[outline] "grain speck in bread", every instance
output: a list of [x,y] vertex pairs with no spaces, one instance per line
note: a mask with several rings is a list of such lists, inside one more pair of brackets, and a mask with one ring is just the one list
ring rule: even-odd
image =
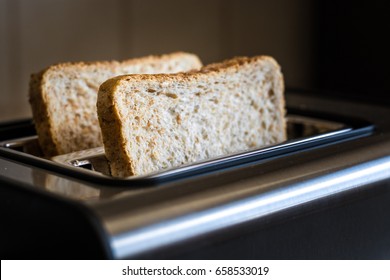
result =
[[122,61],[108,61],[84,63],[64,63],[51,66],[37,74],[31,75],[29,98],[40,145],[46,157],[102,146],[102,140],[96,112],[97,91],[101,83],[112,77],[125,74],[136,73],[171,73],[199,69],[202,64],[196,55],[180,52],[159,56],[150,56]]
[[97,107],[106,155],[113,176],[124,177],[135,175],[141,175],[214,157],[229,154],[283,141],[286,139],[286,127],[284,101],[284,82],[280,67],[273,58],[265,56],[251,57],[240,57],[207,66],[198,71],[174,74],[140,75],[129,75],[116,77],[103,83],[99,89]]

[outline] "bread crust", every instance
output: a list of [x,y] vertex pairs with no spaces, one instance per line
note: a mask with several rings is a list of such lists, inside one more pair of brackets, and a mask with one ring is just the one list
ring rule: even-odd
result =
[[55,135],[53,135],[52,130],[51,120],[50,120],[47,106],[43,105],[46,103],[46,96],[47,95],[43,94],[42,85],[41,81],[42,81],[45,70],[36,74],[32,74],[30,79],[29,94],[29,101],[32,109],[33,119],[35,124],[35,128],[39,136],[38,139],[42,150],[44,150],[44,154],[49,155],[53,155],[57,154],[57,146],[55,142]]
[[[149,71],[154,67],[157,68],[166,63],[171,63],[174,61],[181,61],[188,62],[189,67],[176,66],[174,65],[168,70],[177,71],[185,71],[199,68],[203,65],[196,55],[183,52],[176,52],[170,54],[160,55],[158,56],[154,55],[120,61],[72,62],[61,63],[50,66],[38,73],[31,75],[29,91],[29,100],[31,107],[39,142],[44,154],[48,157],[93,147],[101,146],[102,142],[95,109],[91,110],[96,107],[96,102],[98,86],[108,78],[116,76],[118,71],[122,72],[128,67],[139,72],[146,65]],[[86,85],[88,91],[94,90],[96,96],[87,96],[81,101],[77,96],[73,98],[73,104],[65,104],[82,111],[85,103],[88,103],[88,109],[92,112],[82,112],[78,118],[70,117],[58,121],[60,115],[67,115],[76,114],[75,110],[64,110],[67,108],[60,108],[59,104],[62,100],[67,98],[69,94],[66,92],[55,93],[58,89],[54,81],[55,79],[62,82],[66,79],[70,80],[68,87],[77,87],[77,81],[82,80]],[[104,76],[107,72],[113,74],[98,82],[94,81],[90,86],[88,79],[82,76],[87,74],[99,71],[105,71]],[[72,124],[64,128],[67,119]],[[77,89],[74,89],[77,95]]]
[[[275,112],[277,117],[277,141],[282,141],[286,139],[285,103],[284,98],[284,82],[280,67],[272,57],[266,56],[258,56],[254,57],[238,57],[218,63],[211,64],[198,71],[192,71],[185,73],[148,75],[144,74],[118,76],[107,81],[101,85],[98,95],[97,110],[103,137],[103,141],[107,157],[110,163],[111,172],[113,176],[124,177],[136,175],[142,175],[162,169],[151,167],[146,171],[136,165],[139,161],[138,157],[131,154],[138,148],[137,137],[149,138],[141,134],[130,140],[128,135],[143,128],[137,121],[130,128],[126,126],[129,118],[134,119],[142,104],[134,104],[142,93],[147,101],[142,108],[143,112],[153,110],[150,103],[157,102],[156,93],[151,89],[149,94],[147,87],[157,87],[164,88],[158,95],[165,94],[170,100],[166,109],[180,105],[182,96],[179,89],[175,91],[179,86],[183,91],[201,85],[205,87],[204,91],[200,90],[199,95],[206,96],[203,98],[210,98],[207,87],[211,88],[214,81],[226,81],[228,89],[234,82],[229,85],[229,81],[235,75],[239,75],[243,68],[261,64],[263,68],[272,73],[270,77],[272,86],[270,92],[274,93]],[[154,136],[147,140],[149,146],[159,145]],[[159,157],[158,152],[165,152],[161,149],[155,149],[156,155],[151,152],[148,159],[155,157]],[[157,121],[157,123],[164,122],[164,116],[153,116]],[[177,115],[177,127],[181,124],[180,115]],[[153,133],[168,136],[156,130]],[[248,142],[246,148],[252,148],[252,144]],[[127,111],[124,105],[131,104]],[[230,94],[236,94],[233,89]],[[164,92],[164,90],[171,90],[171,92]],[[215,100],[216,104],[221,100]],[[161,126],[160,131],[165,129]],[[189,99],[191,94],[187,94]],[[169,168],[174,166],[166,166]]]

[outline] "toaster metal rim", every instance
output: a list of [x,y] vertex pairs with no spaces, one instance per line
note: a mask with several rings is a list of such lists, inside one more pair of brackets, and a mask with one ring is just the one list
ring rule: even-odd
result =
[[[304,138],[290,139],[282,143],[266,146],[256,149],[215,158],[194,163],[145,175],[122,178],[117,178],[91,170],[80,168],[83,164],[89,164],[90,161],[78,157],[69,160],[66,155],[59,156],[51,160],[27,154],[16,150],[12,150],[11,146],[23,145],[22,141],[30,141],[36,139],[36,136],[27,137],[0,142],[0,154],[6,155],[28,164],[37,165],[46,169],[89,182],[119,186],[144,185],[150,185],[156,183],[164,182],[189,176],[193,176],[210,172],[224,169],[248,163],[255,162],[313,147],[365,136],[372,134],[374,130],[374,126],[365,122],[358,124],[355,122],[351,121],[352,125],[346,120],[337,121],[337,117],[323,118],[305,114],[303,115],[294,112],[286,117],[289,119],[294,118],[312,119],[337,128],[327,132]],[[101,147],[90,150],[96,150],[90,152],[91,156],[104,156],[104,149]]]

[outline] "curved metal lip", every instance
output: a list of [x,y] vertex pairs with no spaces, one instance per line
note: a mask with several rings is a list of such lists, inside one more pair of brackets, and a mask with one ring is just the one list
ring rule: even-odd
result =
[[390,178],[390,155],[331,173],[285,186],[277,186],[271,190],[197,212],[170,218],[166,220],[134,228],[125,232],[110,236],[109,242],[112,249],[114,258],[120,259],[136,257],[138,255],[190,239],[197,236],[217,231],[256,219],[260,219],[283,210],[352,189],[358,188],[376,182]]

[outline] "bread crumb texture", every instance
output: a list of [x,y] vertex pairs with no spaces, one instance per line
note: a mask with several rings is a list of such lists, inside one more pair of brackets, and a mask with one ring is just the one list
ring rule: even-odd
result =
[[106,155],[110,163],[112,176],[125,177],[135,175],[142,175],[219,156],[226,155],[284,141],[286,137],[286,127],[284,103],[284,86],[283,77],[279,66],[273,58],[265,56],[251,57],[240,57],[204,67],[199,71],[174,74],[140,75],[127,75],[108,80],[100,88],[97,105]]
[[97,93],[100,85],[109,78],[120,75],[134,73],[171,73],[199,69],[202,64],[196,55],[180,52],[159,56],[151,56],[123,61],[109,61],[86,63],[66,63],[54,65],[31,77],[29,97],[36,129],[41,147],[47,157],[96,147],[103,145],[96,111]]

